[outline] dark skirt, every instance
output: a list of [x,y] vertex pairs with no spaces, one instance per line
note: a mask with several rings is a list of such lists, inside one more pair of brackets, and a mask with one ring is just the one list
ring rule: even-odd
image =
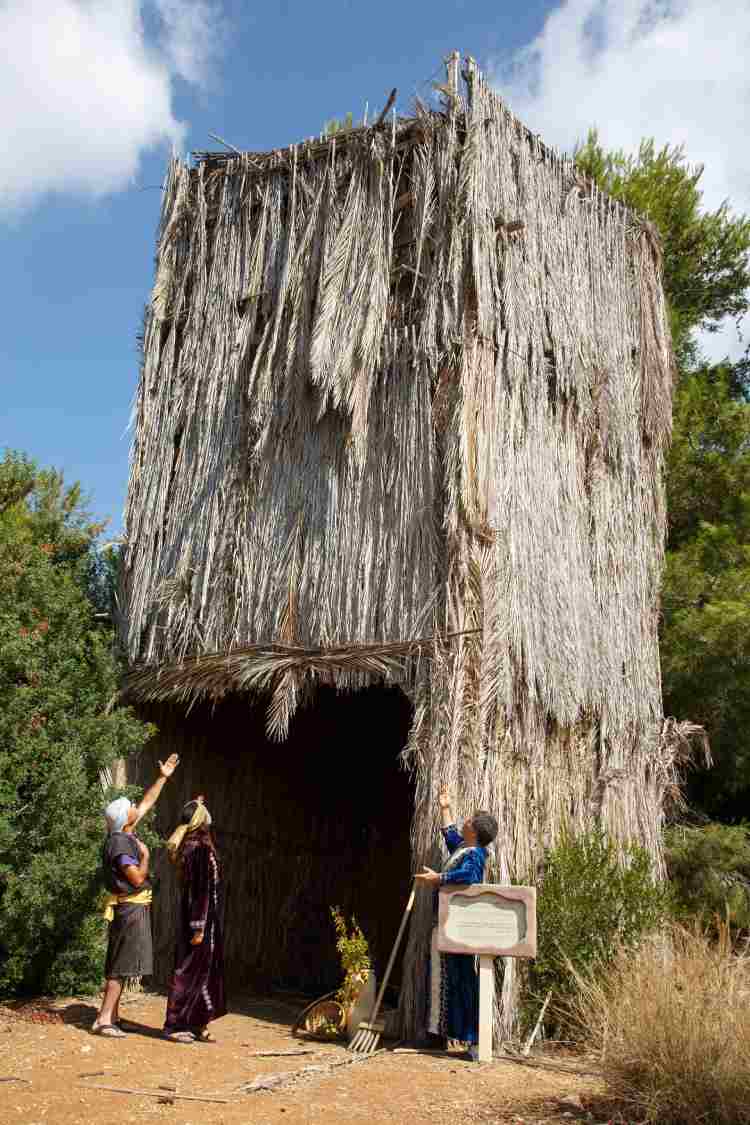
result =
[[439,953],[437,946],[437,927],[432,936],[430,964],[429,1017],[429,1031],[449,1039],[475,1045],[478,1041],[479,1015],[479,984],[473,955]]
[[153,954],[150,907],[145,905],[119,905],[114,908],[114,918],[109,927],[109,936],[105,970],[105,979],[134,979],[153,975]]
[[225,1015],[227,1010],[225,991],[222,931],[217,919],[211,919],[206,927],[203,943],[194,946],[189,942],[194,931],[186,930],[178,935],[174,970],[169,989],[165,1026],[166,1032],[193,1031],[204,1028],[208,1023]]

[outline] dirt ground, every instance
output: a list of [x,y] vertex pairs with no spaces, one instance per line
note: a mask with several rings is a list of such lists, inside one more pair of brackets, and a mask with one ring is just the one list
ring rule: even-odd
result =
[[[144,992],[127,1000],[121,1009],[128,1036],[120,1040],[95,1037],[89,1029],[95,1013],[94,1001],[57,1001],[52,1005],[37,1004],[14,1011],[0,1007],[0,1122],[27,1125],[67,1125],[99,1121],[158,1122],[192,1125],[257,1125],[274,1122],[343,1125],[358,1121],[442,1125],[486,1123],[537,1125],[571,1121],[608,1122],[598,1079],[553,1069],[527,1066],[504,1060],[478,1066],[457,1053],[442,1055],[404,1053],[390,1045],[368,1061],[350,1063],[351,1055],[341,1045],[316,1043],[291,1037],[290,1028],[299,1006],[286,999],[248,998],[212,1026],[216,1044],[175,1045],[159,1037],[165,998]],[[253,1081],[298,1071],[295,1081],[264,1090],[246,1090]],[[217,1099],[210,1101],[169,1098],[172,1093]],[[101,1085],[142,1092],[133,1093],[102,1090]],[[258,1057],[257,1052],[280,1052],[276,1057]],[[283,1054],[304,1049],[310,1054]],[[301,1074],[306,1067],[324,1067]]]

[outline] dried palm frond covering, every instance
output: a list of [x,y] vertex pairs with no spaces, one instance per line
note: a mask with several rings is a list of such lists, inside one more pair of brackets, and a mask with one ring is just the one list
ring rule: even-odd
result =
[[[673,368],[660,274],[660,250],[651,225],[604,195],[521,125],[470,63],[465,87],[448,89],[442,107],[266,154],[200,153],[195,168],[173,160],[166,183],[153,298],[147,314],[127,507],[122,637],[132,664],[131,695],[145,700],[266,687],[271,695],[269,729],[283,738],[300,696],[300,650],[317,650],[315,673],[344,688],[371,674],[399,678],[387,646],[426,635],[464,634],[407,663],[402,682],[414,702],[414,720],[404,761],[414,776],[413,864],[436,861],[438,789],[453,786],[459,812],[487,807],[502,824],[490,878],[525,880],[566,821],[583,827],[599,816],[617,838],[645,843],[660,870],[660,825],[682,745],[678,727],[663,727],[657,625],[665,523],[663,460],[670,435]],[[430,918],[424,902],[412,925],[401,1005],[408,1034],[419,1025]],[[515,982],[510,962],[504,972],[497,1029],[513,1030]],[[320,654],[348,650],[348,664]]]
[[[172,702],[191,705],[202,699],[218,700],[231,693],[258,692],[272,694],[267,716],[267,731],[271,738],[285,738],[289,727],[289,680],[294,677],[296,685],[293,700],[303,687],[309,692],[313,686],[323,684],[350,688],[359,686],[373,676],[384,681],[406,682],[410,670],[405,664],[406,660],[434,647],[437,638],[428,637],[409,641],[308,650],[295,646],[278,644],[249,646],[222,653],[197,654],[181,663],[154,670],[149,664],[135,668],[126,677],[125,694],[147,703]],[[468,631],[442,638],[443,643],[468,635]]]

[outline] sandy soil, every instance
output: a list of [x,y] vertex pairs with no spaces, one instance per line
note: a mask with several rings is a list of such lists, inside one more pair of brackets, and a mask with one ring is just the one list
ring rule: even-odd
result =
[[[15,1011],[0,1007],[0,1122],[28,1125],[70,1125],[94,1121],[161,1122],[189,1125],[253,1125],[270,1122],[343,1124],[398,1121],[399,1125],[465,1125],[487,1122],[536,1124],[573,1121],[607,1122],[600,1083],[593,1078],[499,1060],[487,1065],[472,1064],[457,1053],[443,1056],[383,1051],[368,1061],[349,1064],[350,1054],[340,1045],[313,1043],[290,1037],[290,1027],[298,1006],[282,999],[248,999],[212,1027],[216,1044],[173,1045],[160,1037],[164,998],[143,992],[122,1005],[128,1038],[115,1040],[93,1036],[89,1030],[96,1009],[92,1001],[56,1001],[54,1005],[37,1004]],[[292,1082],[273,1090],[245,1090],[255,1079],[319,1066],[332,1068],[300,1075]],[[153,1092],[169,1086],[176,1092],[223,1100],[206,1102],[101,1090],[98,1085]],[[303,1050],[311,1054],[258,1058],[253,1052]]]

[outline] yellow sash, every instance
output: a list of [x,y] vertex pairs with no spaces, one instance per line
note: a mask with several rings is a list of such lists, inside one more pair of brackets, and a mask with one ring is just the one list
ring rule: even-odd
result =
[[103,917],[108,922],[112,922],[114,918],[114,907],[121,904],[144,905],[150,905],[153,897],[150,887],[134,893],[120,895],[108,894],[104,900],[103,907]]

